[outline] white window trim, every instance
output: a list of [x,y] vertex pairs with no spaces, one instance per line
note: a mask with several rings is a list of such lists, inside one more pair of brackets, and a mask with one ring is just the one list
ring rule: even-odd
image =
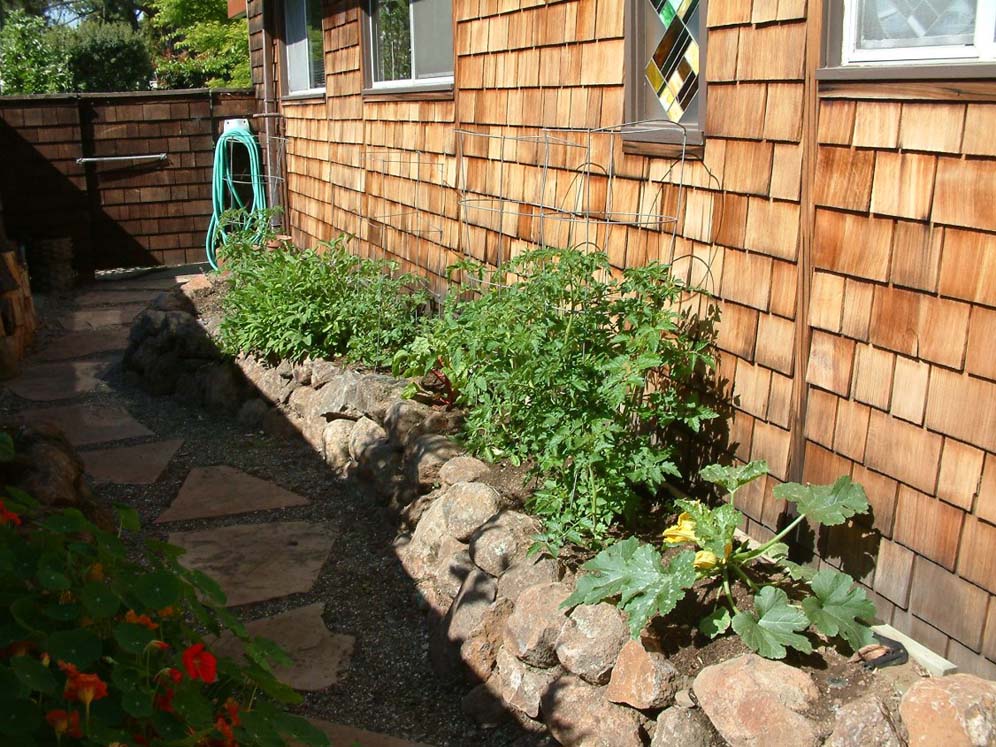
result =
[[858,24],[857,0],[844,0],[841,58],[841,65],[861,65],[882,64],[893,65],[904,62],[945,64],[955,62],[996,62],[996,3],[980,0],[977,5],[976,16],[975,43],[970,45],[898,47],[875,50],[860,50],[856,49]]
[[[443,75],[429,75],[418,78],[414,77],[407,79],[379,81],[375,80],[375,72],[377,68],[375,56],[375,51],[377,47],[374,36],[374,25],[371,10],[371,0],[365,0],[368,20],[366,25],[367,29],[368,63],[370,70],[369,78],[370,82],[369,91],[380,93],[415,91],[442,90],[452,88],[454,84],[454,72]],[[414,14],[411,8],[412,0],[408,0],[409,12],[410,53],[412,58],[412,67],[414,71],[414,62],[416,55],[416,37],[414,23]]]

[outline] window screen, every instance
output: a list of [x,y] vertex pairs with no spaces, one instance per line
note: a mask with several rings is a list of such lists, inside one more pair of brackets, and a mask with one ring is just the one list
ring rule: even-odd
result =
[[285,44],[287,67],[288,89],[290,93],[325,88],[324,71],[321,0],[288,0],[285,4]]

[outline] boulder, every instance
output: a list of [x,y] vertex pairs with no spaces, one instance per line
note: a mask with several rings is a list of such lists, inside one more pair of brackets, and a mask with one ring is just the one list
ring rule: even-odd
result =
[[613,604],[601,603],[593,605],[581,605],[575,608],[564,625],[556,642],[555,649],[558,660],[570,672],[593,684],[601,685],[607,683],[620,651],[629,638],[628,628],[622,615]]
[[926,678],[913,685],[905,694],[900,704],[900,713],[908,732],[908,747],[923,747],[938,745],[945,747],[979,747],[996,744],[996,683],[968,674],[957,674],[940,678]]
[[312,362],[309,358],[293,366],[293,378],[295,382],[303,387],[311,385]]
[[495,666],[497,654],[502,650],[503,631],[505,623],[513,608],[512,602],[502,599],[493,602],[486,611],[480,622],[465,640],[460,644],[459,655],[461,661],[472,681],[480,681],[489,678]]
[[494,580],[482,572],[473,570],[465,579],[447,614],[430,632],[430,660],[436,672],[442,675],[451,677],[459,673],[460,647],[477,632],[495,598],[496,587]]
[[424,420],[433,411],[427,405],[406,399],[399,399],[390,403],[387,407],[384,418],[384,427],[391,441],[400,446],[407,446],[413,433],[419,436],[419,429]]
[[179,291],[188,298],[192,297],[196,292],[210,290],[213,286],[210,278],[207,275],[201,274],[195,276],[181,285]]
[[328,419],[339,418],[357,419],[367,417],[378,422],[383,421],[389,403],[398,397],[406,383],[389,377],[375,374],[360,374],[346,369],[332,378],[319,389],[319,395],[315,401],[315,413]]
[[515,609],[505,625],[504,641],[510,652],[523,662],[541,668],[548,668],[557,664],[556,643],[567,620],[566,614],[559,606],[570,594],[570,588],[560,583],[548,583],[530,587],[522,592],[515,604]]
[[465,542],[469,541],[476,531],[498,511],[500,498],[494,489],[482,483],[457,483],[446,490],[443,504],[447,530],[454,538]]
[[831,736],[825,743],[824,747],[902,747],[902,743],[897,734],[887,710],[883,704],[877,697],[869,695],[846,704],[838,710]]
[[218,363],[201,369],[205,405],[210,408],[228,412],[236,412],[242,401],[242,384],[234,368],[227,363]]
[[445,496],[439,496],[424,512],[409,541],[404,544],[399,544],[397,552],[403,567],[411,578],[418,580],[428,577],[437,560],[437,554],[443,540],[447,535],[447,525],[445,513]]
[[238,422],[245,427],[253,429],[257,429],[261,427],[264,418],[270,407],[263,399],[256,397],[244,402],[238,411],[237,418]]
[[277,407],[272,407],[264,416],[262,426],[263,431],[268,435],[279,440],[287,440],[299,436],[300,432],[290,414]]
[[448,535],[444,535],[435,554],[436,561],[428,571],[428,579],[434,584],[441,594],[451,600],[455,598],[466,578],[475,568],[468,551],[468,546]]
[[707,718],[697,709],[690,710],[677,707],[672,707],[665,710],[658,716],[651,747],[711,747],[714,743],[714,732]]
[[342,367],[332,362],[322,359],[315,359],[310,362],[310,386],[317,389],[323,386],[343,372]]
[[409,448],[407,455],[408,480],[424,488],[430,488],[439,482],[439,474],[442,466],[452,458],[461,454],[463,450],[450,439],[444,436],[436,434],[428,434],[417,437]]
[[334,470],[344,473],[351,463],[350,444],[354,421],[342,419],[332,421],[326,424],[323,430],[323,456],[327,464]]
[[486,681],[479,684],[467,693],[461,700],[461,711],[483,728],[492,728],[497,726],[506,718],[507,714],[499,690],[499,684],[496,676],[492,676]]
[[489,471],[489,466],[482,461],[472,456],[457,456],[446,462],[441,468],[439,474],[439,480],[442,485],[450,485],[462,482],[474,482]]
[[294,364],[290,361],[284,358],[278,365],[275,370],[280,377],[286,380],[290,380],[294,378],[293,374],[294,370]]
[[613,704],[604,698],[603,688],[595,687],[575,677],[568,675],[555,680],[545,691],[541,704],[543,719],[552,734],[563,747],[641,747],[644,743],[639,715],[636,711]]
[[640,640],[627,640],[620,651],[613,668],[605,696],[611,701],[643,710],[664,708],[670,703],[675,693],[679,673],[668,661],[666,656],[659,651],[651,650]]
[[[470,539],[470,554],[475,563],[483,570],[496,577],[500,576],[514,564],[523,559],[534,541],[534,537],[540,529],[535,519],[515,511],[507,510],[498,513],[490,518],[474,532]],[[458,485],[480,485],[484,483],[457,483],[454,488]],[[495,495],[497,500],[497,492],[489,488]]]
[[283,404],[287,402],[296,386],[292,380],[285,379],[274,369],[261,366],[254,366],[243,370],[246,375],[257,389],[262,397],[273,404]]
[[781,662],[768,660],[754,654],[747,654],[703,669],[694,680],[693,691],[701,707],[721,736],[733,747],[813,747],[820,744],[820,735],[816,724],[802,714],[819,699],[818,687],[807,673]]
[[559,668],[543,669],[532,667],[520,661],[504,647],[498,653],[496,658],[497,674],[499,681],[501,696],[505,703],[534,719],[539,717],[541,699],[551,683],[563,675],[563,670]]
[[288,403],[291,409],[297,414],[303,417],[308,418],[312,417],[312,406],[317,394],[315,390],[307,386],[300,385],[295,379],[295,383],[299,384],[290,394],[288,399]]
[[556,560],[535,555],[523,558],[514,564],[500,576],[498,584],[498,595],[515,602],[523,590],[535,585],[558,582],[561,578],[560,568]]
[[369,418],[363,417],[356,420],[351,432],[349,443],[349,454],[362,467],[377,447],[388,445],[385,430],[378,424]]
[[308,444],[320,455],[324,453],[324,432],[327,422],[322,418],[302,418],[295,413],[290,412],[292,419],[300,433]]

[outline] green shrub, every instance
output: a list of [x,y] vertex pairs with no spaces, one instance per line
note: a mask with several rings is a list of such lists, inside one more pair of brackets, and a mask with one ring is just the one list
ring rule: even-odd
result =
[[345,235],[315,250],[299,250],[290,245],[270,251],[259,249],[243,236],[229,241],[222,251],[226,270],[230,271],[229,289],[224,301],[224,317],[221,328],[221,341],[228,352],[250,352],[273,358],[299,360],[307,356],[342,357],[372,366],[389,365],[394,351],[414,339],[420,315],[429,298],[422,281],[412,275],[398,274],[395,263],[357,257],[347,252]]
[[[711,465],[699,472],[702,478],[726,489],[729,500],[714,508],[697,501],[679,500],[680,515],[676,525],[663,532],[666,547],[684,548],[665,563],[659,550],[632,537],[608,547],[583,567],[590,573],[579,577],[575,592],[563,603],[565,607],[617,599],[617,606],[627,614],[632,637],[636,638],[654,616],[670,614],[692,586],[698,582],[718,588],[717,603],[699,624],[700,631],[713,639],[732,628],[750,649],[767,658],[783,659],[789,647],[808,655],[814,648],[806,632],[811,628],[828,637],[841,637],[855,650],[873,641],[869,625],[875,614],[874,605],[849,575],[828,567],[818,571],[787,560],[789,548],[782,542],[803,520],[815,525],[836,526],[870,509],[863,489],[844,475],[832,485],[817,486],[786,483],[774,487],[774,497],[794,504],[799,514],[769,541],[755,548],[735,539],[735,530],[746,518],[734,508],[733,497],[739,488],[767,473],[767,464],[761,461],[734,468]],[[745,584],[753,594],[753,610],[737,608],[731,586]],[[766,558],[761,568],[753,567]]]
[[[242,624],[225,608],[225,596],[216,583],[202,573],[185,569],[178,562],[182,549],[149,541],[137,562],[128,558],[121,531],[138,529],[134,510],[119,508],[120,531],[116,534],[97,527],[76,509],[47,511],[21,491],[8,487],[0,500],[0,743],[23,745],[190,745],[199,744],[277,746],[291,743],[328,744],[327,739],[303,718],[286,714],[280,704],[300,703],[301,697],[274,677],[270,662],[287,665],[289,658],[267,639],[251,638]],[[245,643],[247,665],[213,655],[203,636],[220,634],[228,629]],[[13,452],[9,436],[1,434],[0,449],[7,460]]]
[[128,91],[148,90],[153,70],[149,49],[141,35],[125,23],[84,23],[78,27],[64,32],[63,37],[67,70],[71,80],[71,90],[83,92]]
[[[605,254],[543,249],[518,256],[487,280],[496,286],[474,297],[451,295],[440,316],[427,322],[423,334],[396,356],[395,371],[409,375],[430,375],[444,383],[444,398],[466,411],[465,439],[472,450],[490,459],[533,460],[542,483],[532,500],[531,509],[546,521],[546,539],[553,547],[565,540],[579,543],[602,538],[620,516],[632,519],[642,497],[654,494],[668,476],[678,476],[668,431],[677,424],[696,430],[714,414],[687,385],[696,372],[711,365],[708,340],[693,335],[693,319],[677,311],[678,300],[689,289],[674,281],[667,266],[656,264],[625,270],[618,278],[612,275]],[[465,263],[458,268],[485,279],[484,268]]]
[[65,64],[64,54],[44,19],[36,16],[30,16],[20,10],[10,13],[0,31],[0,92],[4,95],[50,93],[70,90],[70,77]]
[[248,31],[245,19],[234,19],[230,21],[204,21],[186,29],[184,37],[174,43],[180,54],[162,57],[157,61],[155,73],[159,87],[173,89],[207,87],[250,87],[252,83],[248,46]]

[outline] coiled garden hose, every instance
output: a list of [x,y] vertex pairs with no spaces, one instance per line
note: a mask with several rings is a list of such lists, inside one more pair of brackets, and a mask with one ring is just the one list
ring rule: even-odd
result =
[[[226,220],[223,224],[222,217],[226,211],[234,209],[244,211],[240,220],[243,229],[256,225],[258,229],[255,238],[257,242],[262,241],[265,231],[266,200],[261,163],[260,149],[256,140],[248,126],[240,123],[233,126],[227,126],[217,141],[214,155],[212,185],[212,214],[206,238],[207,259],[213,269],[218,270],[216,249],[219,243],[223,246],[228,240],[227,228],[231,228],[233,222]],[[244,146],[248,153],[252,194],[251,209],[248,209],[237,189],[230,159],[230,147],[232,143]]]

